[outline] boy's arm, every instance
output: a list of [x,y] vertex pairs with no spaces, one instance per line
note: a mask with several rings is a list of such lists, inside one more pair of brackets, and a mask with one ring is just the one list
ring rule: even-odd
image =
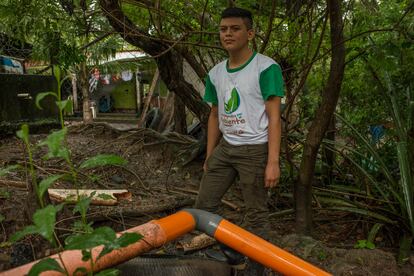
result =
[[265,101],[265,108],[268,118],[269,122],[268,127],[268,158],[266,167],[265,172],[265,177],[264,181],[265,187],[275,187],[279,181],[280,175],[279,158],[281,138],[281,126],[280,111],[281,97],[272,96],[274,97],[269,97],[267,101]]
[[207,161],[217,144],[218,144],[221,133],[219,129],[218,112],[218,106],[213,104],[211,108],[211,109],[208,121],[207,138],[207,147],[206,158],[203,167],[204,171],[208,170],[207,169]]

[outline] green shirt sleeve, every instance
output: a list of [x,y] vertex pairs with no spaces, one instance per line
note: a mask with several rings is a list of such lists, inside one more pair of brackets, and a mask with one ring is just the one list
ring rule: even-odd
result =
[[219,104],[218,103],[218,101],[216,89],[214,85],[211,81],[209,75],[208,75],[206,79],[204,101],[209,102],[215,105]]
[[265,101],[271,96],[275,96],[282,97],[284,96],[284,84],[281,69],[279,65],[277,64],[272,64],[272,65],[268,67],[268,68],[261,72],[259,80],[262,96]]

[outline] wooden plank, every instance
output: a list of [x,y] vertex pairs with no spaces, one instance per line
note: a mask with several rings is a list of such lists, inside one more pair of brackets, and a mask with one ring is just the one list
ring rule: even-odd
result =
[[74,189],[48,189],[49,198],[53,201],[60,202],[64,202],[75,203],[77,200],[77,196],[91,196],[91,194],[95,192],[96,193],[92,196],[91,203],[93,205],[101,205],[108,206],[117,205],[119,200],[126,200],[131,201],[132,195],[128,190],[105,190],[83,189],[78,190]]
[[154,92],[159,79],[160,74],[159,73],[159,69],[157,68],[153,77],[150,89],[148,94],[147,95],[147,99],[145,103],[144,109],[141,114],[140,120],[139,121],[138,126],[142,127],[144,123],[146,118],[147,112],[148,111],[152,96]]

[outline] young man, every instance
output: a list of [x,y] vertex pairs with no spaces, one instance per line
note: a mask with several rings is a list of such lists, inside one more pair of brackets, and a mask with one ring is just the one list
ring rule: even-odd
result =
[[245,228],[265,238],[269,230],[268,223],[267,193],[266,189],[277,185],[280,176],[279,157],[281,134],[280,109],[280,99],[284,96],[281,70],[278,64],[270,58],[252,51],[248,46],[249,42],[254,38],[253,22],[251,12],[238,8],[229,8],[223,11],[220,24],[220,40],[224,49],[228,52],[229,58],[218,64],[209,72],[206,82],[205,101],[212,103],[211,111],[208,122],[207,152],[203,175],[195,208],[203,209],[212,212],[216,212],[220,206],[222,197],[238,175],[246,208],[246,215],[243,223]]

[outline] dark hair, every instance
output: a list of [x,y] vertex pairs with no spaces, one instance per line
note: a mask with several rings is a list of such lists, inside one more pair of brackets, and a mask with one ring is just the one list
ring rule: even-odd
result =
[[226,18],[231,18],[233,17],[242,18],[248,30],[252,29],[253,28],[253,24],[252,13],[249,11],[245,9],[234,7],[229,7],[231,8],[227,8],[222,12],[221,17],[221,19]]

